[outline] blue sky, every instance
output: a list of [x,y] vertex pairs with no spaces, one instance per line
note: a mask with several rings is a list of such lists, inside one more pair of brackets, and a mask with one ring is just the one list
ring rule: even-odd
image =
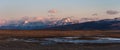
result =
[[48,10],[53,9],[55,9],[57,11],[56,16],[63,17],[71,16],[75,16],[79,18],[82,17],[93,17],[93,16],[90,15],[94,14],[98,14],[95,16],[94,17],[105,18],[118,17],[119,17],[120,14],[110,15],[109,15],[105,13],[107,10],[111,10],[120,11],[120,0],[0,0],[0,17],[3,18],[17,18],[25,16],[42,16],[47,17],[48,15]]

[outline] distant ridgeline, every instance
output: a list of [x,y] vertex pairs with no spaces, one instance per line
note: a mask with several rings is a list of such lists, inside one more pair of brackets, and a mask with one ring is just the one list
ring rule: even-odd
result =
[[16,23],[9,24],[3,25],[0,26],[0,29],[11,29],[26,30],[120,30],[120,18],[108,19],[106,19],[95,21],[79,22],[78,21],[76,22],[77,21],[72,21],[72,20],[68,18],[64,18],[60,20],[48,21],[43,21],[45,22],[41,21],[36,21],[32,22],[26,21],[18,21],[20,22],[16,24]]
[[45,29],[52,30],[120,30],[120,18],[116,18],[112,19],[105,19],[97,21],[91,21],[80,23],[79,23],[72,24],[59,26],[48,28]]

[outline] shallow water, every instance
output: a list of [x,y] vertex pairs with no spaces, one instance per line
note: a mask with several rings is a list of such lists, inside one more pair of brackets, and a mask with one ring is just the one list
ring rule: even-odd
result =
[[[83,38],[83,39],[80,37],[60,37],[58,38],[43,38],[37,39],[33,38],[31,39],[27,39],[13,38],[9,38],[5,40],[8,41],[13,41],[26,42],[39,43],[43,45],[55,44],[60,43],[69,43],[78,44],[82,43],[80,44],[89,43],[120,43],[120,38],[116,38],[104,37],[91,37]],[[41,39],[43,40],[40,40]],[[88,40],[89,39],[91,40]]]
[[[83,40],[79,39],[77,39],[73,40],[75,39],[70,39],[58,38],[46,38],[45,40],[58,42],[59,43],[120,43],[120,38],[99,38],[95,40],[87,40],[85,39],[86,40],[81,39]],[[95,38],[96,38],[96,37],[95,36]]]

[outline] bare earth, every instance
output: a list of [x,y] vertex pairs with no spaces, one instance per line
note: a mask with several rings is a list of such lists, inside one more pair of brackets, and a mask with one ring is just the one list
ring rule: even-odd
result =
[[116,43],[112,44],[76,44],[66,43],[62,43],[50,45],[41,45],[40,43],[36,43],[28,42],[30,43],[17,41],[16,42],[12,41],[5,41],[5,39],[13,37],[18,38],[38,38],[53,37],[72,37],[70,36],[77,37],[79,36],[84,37],[111,37],[120,38],[120,31],[118,30],[108,30],[110,31],[103,30],[105,31],[101,30],[103,31],[97,30],[90,30],[92,31],[88,30],[84,30],[78,31],[80,30],[76,31],[67,31],[51,30],[27,30],[29,31],[23,30],[0,30],[0,50],[120,50],[120,44],[114,44]]

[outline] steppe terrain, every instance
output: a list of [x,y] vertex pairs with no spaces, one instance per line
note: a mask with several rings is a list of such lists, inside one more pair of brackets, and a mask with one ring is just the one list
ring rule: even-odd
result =
[[[118,38],[119,40],[120,36],[120,31],[118,30],[78,30],[74,31],[70,30],[67,31],[63,30],[0,30],[0,50],[120,50],[120,43],[83,43],[85,44],[80,43],[76,44],[72,43],[64,43],[48,44],[44,44],[44,45],[41,43],[42,39],[47,38],[53,38],[68,37],[82,37],[80,38],[78,39],[87,40],[92,40],[90,39],[94,40],[96,38],[89,38],[92,37],[105,37]],[[35,40],[33,41],[35,42],[32,42],[28,39],[33,39],[37,39],[36,41]],[[26,39],[30,41],[25,41]],[[41,41],[39,43],[37,40]],[[50,43],[52,42],[48,42],[46,43]]]

